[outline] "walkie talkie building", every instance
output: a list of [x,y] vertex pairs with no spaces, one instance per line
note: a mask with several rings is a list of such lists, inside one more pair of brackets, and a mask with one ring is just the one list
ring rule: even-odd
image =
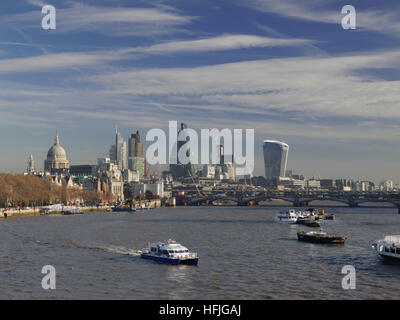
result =
[[271,178],[284,177],[286,172],[287,158],[289,149],[289,145],[285,143],[279,141],[271,140],[265,140],[263,144],[263,148],[265,169],[265,178]]

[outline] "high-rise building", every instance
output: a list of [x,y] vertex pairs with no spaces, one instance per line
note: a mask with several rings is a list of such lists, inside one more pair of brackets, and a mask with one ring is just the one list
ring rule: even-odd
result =
[[136,171],[138,174],[140,179],[142,179],[144,178],[145,168],[145,161],[143,157],[129,157],[128,160],[128,164],[129,170],[134,171]]
[[121,134],[116,129],[116,142],[115,146],[116,154],[116,163],[121,171],[127,169],[127,145]]
[[137,157],[143,157],[143,146],[140,140],[140,136],[139,131],[136,131],[136,133],[131,135],[131,137],[129,140],[129,150],[128,157],[132,157],[130,158]]
[[273,178],[284,177],[285,175],[287,163],[287,158],[289,149],[289,145],[285,143],[279,141],[269,140],[265,140],[263,144],[263,148],[265,169],[265,176],[268,180],[268,178]]
[[[186,141],[178,141],[176,150],[177,152],[177,164],[170,164],[170,171],[172,175],[174,180],[187,177],[193,176],[193,169],[191,163],[185,164],[180,163],[178,155],[179,153],[180,148],[190,140],[189,136],[188,138],[187,136]],[[181,131],[186,129],[188,128],[186,124],[182,123],[181,122],[181,127],[178,133],[178,137]],[[186,156],[189,157],[189,153],[190,151],[188,149]]]
[[109,157],[112,162],[116,163],[117,159],[116,152],[116,146],[114,145],[113,144],[110,148],[109,153]]
[[143,157],[143,146],[140,140],[140,136],[139,131],[136,131],[136,133],[131,135],[131,137],[129,140],[128,164],[128,168],[133,171],[136,171],[141,179],[143,179],[145,171],[145,161]]

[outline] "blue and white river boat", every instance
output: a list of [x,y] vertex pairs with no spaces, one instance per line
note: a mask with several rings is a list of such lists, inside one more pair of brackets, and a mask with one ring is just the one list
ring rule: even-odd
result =
[[141,257],[145,259],[153,260],[159,262],[173,264],[183,264],[198,265],[198,257],[197,253],[191,252],[185,247],[173,240],[169,240],[162,242],[148,243],[147,248],[143,249],[142,252]]
[[384,240],[379,240],[375,242],[372,246],[372,247],[383,259],[389,262],[394,262],[399,263],[400,261],[400,235],[392,235],[390,236],[385,236]]

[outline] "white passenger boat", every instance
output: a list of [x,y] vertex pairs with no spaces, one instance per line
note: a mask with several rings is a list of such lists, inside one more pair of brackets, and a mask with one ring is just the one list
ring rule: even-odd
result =
[[275,220],[273,221],[280,223],[284,223],[295,224],[297,221],[298,217],[294,209],[289,209],[291,210],[279,212],[275,217]]
[[375,243],[371,247],[383,258],[388,261],[395,262],[400,262],[400,235],[393,235],[389,236],[385,236],[384,240],[379,240]]
[[68,215],[79,214],[83,214],[83,210],[79,207],[75,206],[64,206],[62,212],[63,215]]
[[147,248],[143,249],[141,256],[142,258],[170,264],[185,264],[198,265],[198,257],[197,253],[191,252],[185,247],[173,240],[169,240],[162,242],[148,243]]

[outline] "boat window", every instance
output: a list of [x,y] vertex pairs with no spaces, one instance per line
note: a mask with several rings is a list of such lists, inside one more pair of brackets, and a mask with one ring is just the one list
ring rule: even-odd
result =
[[393,247],[390,248],[391,253],[395,253],[395,248]]
[[396,253],[399,254],[400,254],[400,248],[396,248]]
[[154,252],[156,251],[156,248],[151,248],[151,251]]
[[390,251],[388,247],[385,246],[385,252],[389,252]]

